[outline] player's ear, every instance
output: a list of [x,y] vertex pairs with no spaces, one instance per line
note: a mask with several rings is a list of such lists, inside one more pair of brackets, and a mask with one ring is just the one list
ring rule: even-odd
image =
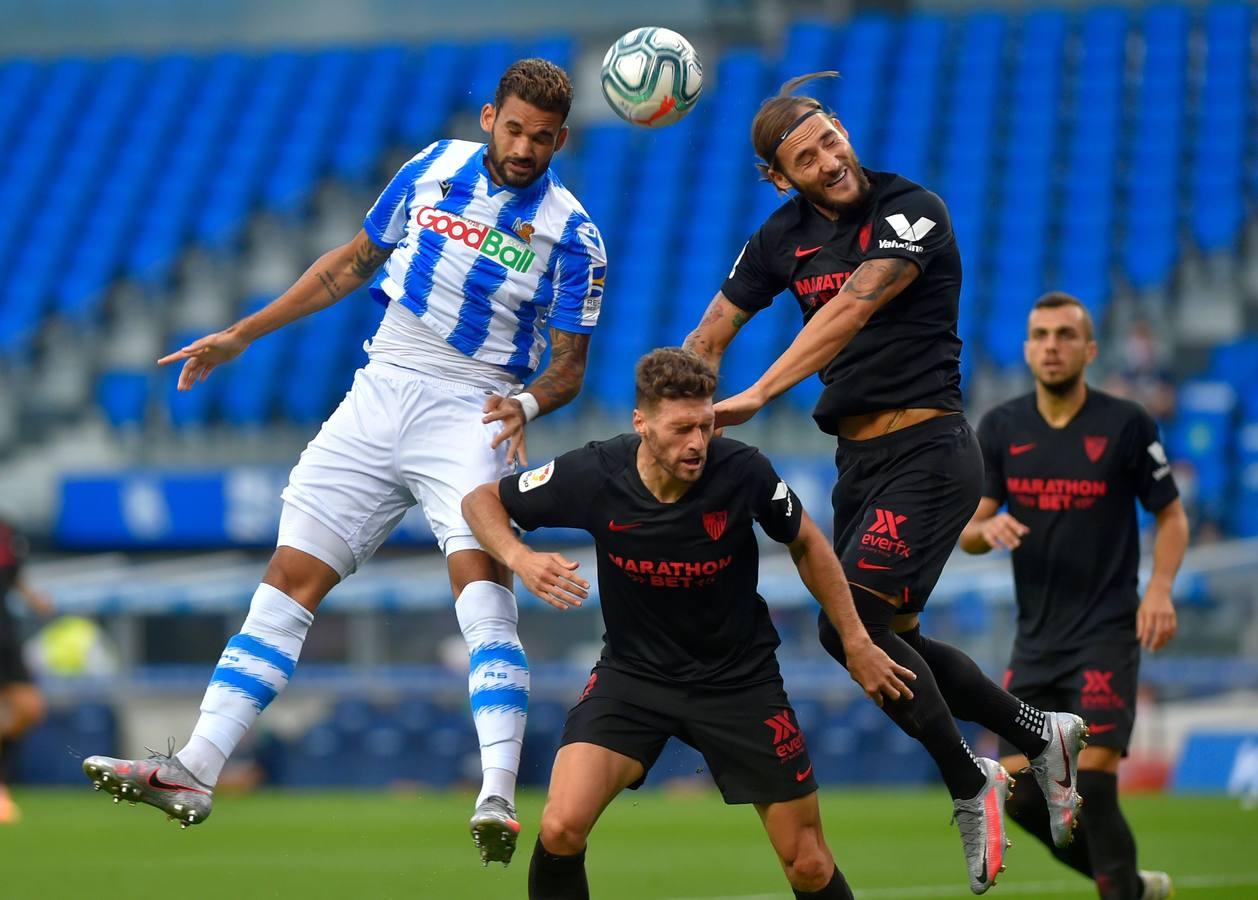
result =
[[1085,354],[1085,364],[1091,364],[1095,359],[1098,353],[1098,345],[1096,341],[1091,339],[1087,342]]
[[783,193],[787,193],[794,188],[790,180],[783,174],[775,168],[768,168],[767,175],[777,190]]
[[569,132],[568,126],[562,126],[557,134],[554,147],[554,152],[558,152],[565,145]]
[[483,131],[487,133],[492,133],[494,123],[496,116],[496,110],[492,103],[485,103],[482,108],[480,115],[480,125]]
[[841,122],[837,117],[832,116],[831,120],[837,129],[843,136],[845,140],[850,140],[849,134]]
[[633,411],[632,418],[634,430],[641,436],[645,436],[646,432],[646,421],[645,417],[640,409],[636,408]]

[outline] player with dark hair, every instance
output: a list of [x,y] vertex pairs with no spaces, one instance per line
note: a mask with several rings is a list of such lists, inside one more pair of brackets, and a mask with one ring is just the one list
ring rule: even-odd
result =
[[[995,760],[975,759],[952,718],[978,715],[1033,759],[1032,769],[1049,796],[1057,841],[1068,842],[1078,801],[1073,774],[1086,729],[1079,717],[1037,710],[1000,691],[962,651],[922,636],[917,619],[979,498],[984,468],[977,440],[962,414],[957,321],[962,265],[945,206],[936,195],[898,175],[862,169],[842,124],[814,98],[793,93],[809,80],[838,74],[824,71],[793,79],[759,108],[751,129],[762,175],[782,192],[796,191],[749,240],[687,344],[715,366],[741,326],[785,289],[795,296],[806,323],[794,342],[750,388],[716,405],[718,427],[745,422],[772,400],[810,375],[819,374],[825,386],[813,415],[820,429],[837,437],[838,482],[833,493],[835,549],[850,576],[856,609],[875,643],[918,676],[913,698],[883,706],[899,727],[930,751],[951,794],[975,894],[988,890],[1001,868],[1005,846],[1003,804],[1009,788],[1007,773]],[[821,644],[842,663],[844,654],[829,622],[821,617]],[[982,709],[948,710],[954,694],[964,709],[966,697],[982,692]]]
[[675,347],[648,353],[637,366],[634,433],[586,445],[532,471],[480,487],[463,501],[465,516],[486,548],[518,574],[529,590],[559,609],[579,605],[588,596],[588,583],[562,554],[535,552],[520,541],[510,523],[587,529],[595,539],[600,601],[606,629],[603,653],[566,724],[529,873],[531,900],[581,900],[590,896],[584,865],[587,839],[599,815],[623,789],[639,787],[671,735],[700,750],[727,804],[754,804],[797,898],[852,898],[850,889],[825,844],[808,750],[783,685],[774,651],[780,642],[763,599],[757,594],[758,550],[753,521],[775,540],[788,545],[802,580],[836,626],[854,679],[877,702],[909,696],[910,673],[873,645],[856,615],[842,570],[828,542],[766,457],[752,447],[713,435],[715,375],[698,356]]
[[[256,718],[288,681],[319,603],[334,586],[365,564],[411,506],[421,504],[447,562],[456,614],[472,660],[468,691],[480,743],[484,780],[470,827],[484,861],[509,861],[517,837],[514,797],[529,686],[527,661],[517,633],[517,614],[510,573],[482,550],[460,513],[461,498],[472,488],[525,462],[524,429],[528,421],[572,401],[582,386],[589,340],[600,313],[606,265],[602,237],[580,204],[548,166],[565,142],[573,89],[565,71],[535,57],[511,64],[479,118],[488,142],[436,141],[405,164],[384,189],[354,239],[319,258],[286,293],[257,313],[163,358],[161,364],[184,361],[178,388],[186,391],[245,350],[253,340],[349,296],[382,269],[371,290],[388,307],[350,392],[303,453],[284,492],[277,550],[252,601],[242,632],[230,640],[208,687],[191,740],[174,756],[135,761],[89,757],[84,769],[99,789],[156,806],[186,825],[201,823],[210,813],[213,787],[227,759]],[[521,392],[546,350],[548,330],[551,355],[549,365]]]
[[[1167,873],[1137,870],[1135,839],[1118,805],[1117,772],[1132,733],[1141,647],[1156,652],[1174,636],[1177,622],[1170,591],[1188,541],[1188,522],[1153,419],[1138,405],[1089,387],[1084,377],[1097,352],[1091,316],[1077,297],[1055,291],[1038,299],[1030,315],[1024,356],[1036,382],[1034,391],[997,406],[981,420],[978,432],[987,469],[983,497],[959,544],[968,553],[985,553],[998,546],[1012,552],[1019,625],[1005,686],[1025,702],[1072,710],[1088,719],[1092,744],[1080,755],[1078,781],[1087,801],[1075,842],[1063,849],[1053,845],[1044,798],[1033,784],[1019,789],[1008,803],[1008,815],[1047,845],[1057,858],[1094,880],[1102,900],[1157,900],[1171,895]],[[1142,600],[1137,591],[1139,535],[1134,507],[1137,500],[1156,517],[1152,575]],[[1002,761],[1010,770],[1025,767],[1026,759],[1006,741]]]
[[20,737],[43,720],[46,708],[42,693],[32,679],[23,659],[16,624],[6,602],[10,593],[17,593],[36,615],[47,617],[53,613],[52,602],[44,593],[34,588],[23,575],[22,568],[28,553],[28,542],[20,532],[7,522],[0,520],[0,824],[11,824],[19,821],[20,813],[8,791],[13,752]]

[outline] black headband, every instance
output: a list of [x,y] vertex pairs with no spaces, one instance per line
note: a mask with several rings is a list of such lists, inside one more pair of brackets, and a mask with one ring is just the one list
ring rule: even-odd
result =
[[807,110],[797,118],[780,134],[771,147],[766,161],[770,167],[774,166],[777,152],[783,142],[802,124],[810,117],[816,114],[829,115],[825,108],[815,107]]

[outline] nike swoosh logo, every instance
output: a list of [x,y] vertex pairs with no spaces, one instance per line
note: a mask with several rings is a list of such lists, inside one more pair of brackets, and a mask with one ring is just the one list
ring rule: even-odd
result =
[[1021,455],[1030,451],[1036,447],[1036,443],[1029,443],[1025,444],[1010,444],[1009,451],[1011,455],[1016,456]]
[[823,247],[819,245],[812,248],[797,247],[794,254],[798,258],[809,256],[819,251]]
[[1093,734],[1099,734],[1113,730],[1117,727],[1117,723],[1109,723],[1107,724],[1094,724],[1090,725],[1090,732]]
[[857,567],[861,569],[870,570],[891,570],[890,566],[874,564],[869,562],[864,558],[859,558],[857,562]]
[[157,770],[154,770],[150,775],[147,781],[150,786],[158,790],[171,791],[187,791],[204,794],[208,794],[209,792],[195,787],[179,784],[168,783],[161,780],[158,776]]
[[620,532],[640,527],[642,523],[636,523],[618,524],[612,519],[609,523],[609,529],[614,532]]
[[1070,769],[1069,756],[1064,745],[1064,738],[1059,727],[1058,731],[1059,745],[1062,753],[1065,766],[1065,780],[1055,780],[1058,785],[1069,790],[1072,784]]
[[795,775],[797,782],[802,782],[807,779],[813,770],[813,766],[811,763],[808,768],[802,772],[797,771]]

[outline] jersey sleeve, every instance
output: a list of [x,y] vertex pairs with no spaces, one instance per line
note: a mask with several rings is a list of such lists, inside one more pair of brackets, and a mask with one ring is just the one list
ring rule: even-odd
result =
[[787,279],[774,271],[771,241],[766,234],[767,228],[763,227],[750,237],[735,260],[721,291],[730,301],[743,310],[754,312],[768,307],[776,296],[788,287]]
[[499,496],[510,517],[522,528],[529,532],[541,527],[587,528],[588,512],[590,501],[602,480],[599,475],[597,451],[588,446],[564,454],[544,465],[525,472],[504,477],[499,483]]
[[885,204],[878,220],[874,224],[875,234],[864,259],[897,258],[906,259],[916,264],[921,272],[925,272],[934,256],[949,246],[953,238],[950,217],[944,204],[938,196],[923,189],[914,189]]
[[605,248],[598,228],[583,214],[574,212],[552,252],[553,274],[556,291],[549,318],[550,326],[566,332],[591,333],[598,322],[603,298],[607,264]]
[[385,249],[392,249],[400,242],[405,233],[410,198],[416,181],[427,169],[438,150],[438,144],[434,143],[423,150],[404,165],[393,177],[365,216],[363,228],[374,243]]
[[778,474],[769,459],[758,451],[753,455],[747,476],[747,484],[753,498],[752,508],[754,517],[768,536],[779,543],[789,544],[798,537],[802,521],[802,505],[793,491]]
[[1140,410],[1131,430],[1132,438],[1126,447],[1127,463],[1134,485],[1136,494],[1142,506],[1151,513],[1156,513],[1176,499],[1179,495],[1169,462],[1160,437],[1158,426],[1147,412]]
[[982,496],[992,498],[1002,503],[1007,499],[1005,478],[1003,468],[1003,449],[996,417],[989,413],[981,419],[977,432],[984,463],[984,478]]

